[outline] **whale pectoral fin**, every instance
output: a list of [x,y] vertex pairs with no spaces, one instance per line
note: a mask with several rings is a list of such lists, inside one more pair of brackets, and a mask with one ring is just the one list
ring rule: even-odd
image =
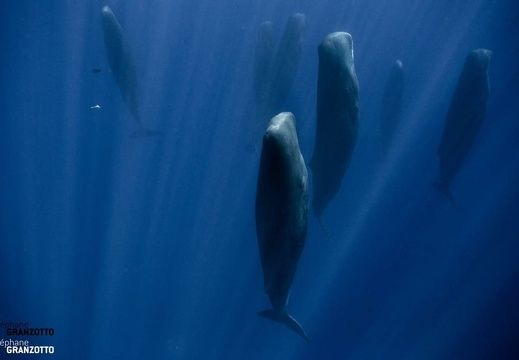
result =
[[131,136],[133,138],[138,138],[154,136],[162,135],[162,133],[158,131],[144,128],[143,126],[132,133]]
[[306,340],[304,341],[309,342],[309,339],[305,331],[301,325],[297,322],[298,321],[286,312],[279,312],[273,309],[269,309],[258,312],[258,316],[272,320],[279,323],[283,324]]

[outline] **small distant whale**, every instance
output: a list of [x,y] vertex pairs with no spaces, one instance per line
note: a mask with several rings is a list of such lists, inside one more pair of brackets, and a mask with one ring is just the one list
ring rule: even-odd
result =
[[272,67],[270,91],[270,103],[273,114],[283,111],[283,107],[292,87],[297,74],[302,53],[303,33],[306,23],[306,15],[299,13],[295,13],[288,18],[283,35],[278,46],[276,53],[273,60]]
[[257,117],[263,122],[270,118],[281,111],[293,85],[297,72],[302,52],[302,37],[306,21],[305,15],[297,13],[290,16],[287,21],[282,37],[276,48],[273,24],[269,21],[262,23],[259,28],[256,44],[255,59],[254,82],[254,90],[257,109]]
[[461,167],[477,136],[486,115],[487,103],[489,92],[488,65],[491,59],[492,51],[485,49],[477,49],[470,52],[467,57],[448,110],[442,137],[438,152],[440,170],[438,179],[435,185],[436,189],[445,195],[450,201],[454,202],[450,187],[451,182]]
[[135,67],[132,55],[129,47],[124,37],[122,28],[111,8],[105,5],[102,9],[102,21],[105,47],[111,71],[119,88],[124,101],[128,107],[130,112],[138,123],[139,129],[134,132],[133,136],[146,136],[158,134],[157,132],[144,128],[139,112],[137,79]]
[[340,189],[341,183],[350,161],[358,137],[358,82],[354,66],[353,42],[351,35],[345,32],[336,32],[327,35],[318,48],[319,60],[317,97],[317,123],[313,157],[310,163],[313,175],[313,207],[315,214],[318,219],[330,201]]
[[402,60],[396,60],[391,69],[387,80],[381,105],[380,124],[380,134],[382,146],[385,154],[389,150],[390,146],[394,139],[396,130],[398,129],[402,108],[402,102],[404,90],[404,72]]
[[285,325],[308,341],[308,337],[302,327],[287,311],[287,304],[291,286],[306,239],[307,227],[308,200],[307,187],[307,171],[303,157],[300,151],[295,124],[295,119],[292,113],[284,112],[272,118],[263,139],[256,198],[256,223],[257,237],[264,278],[264,289],[269,298],[273,308],[257,313],[261,316],[281,323]]
[[273,24],[269,21],[265,21],[260,26],[258,32],[256,43],[254,77],[254,92],[257,108],[261,117],[265,116],[266,113],[268,117],[267,103],[269,95],[270,77],[270,73],[275,50],[275,44]]

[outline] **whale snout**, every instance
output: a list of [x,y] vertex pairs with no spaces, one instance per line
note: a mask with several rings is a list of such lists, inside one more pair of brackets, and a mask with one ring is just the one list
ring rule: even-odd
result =
[[103,6],[101,12],[103,16],[113,16],[113,12],[109,6],[108,5],[104,5],[106,6]]
[[490,62],[492,57],[492,51],[487,49],[476,49],[472,51],[471,51],[468,56],[469,60],[473,65],[474,66],[478,68],[484,69],[488,68]]

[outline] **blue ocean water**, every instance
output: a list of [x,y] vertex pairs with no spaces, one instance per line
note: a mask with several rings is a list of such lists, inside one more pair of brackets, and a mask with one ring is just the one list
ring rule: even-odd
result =
[[[26,321],[33,327],[55,328],[54,337],[29,337],[30,343],[55,346],[55,355],[17,355],[22,358],[102,359],[517,359],[519,330],[519,6],[515,0],[419,1],[403,0],[229,1],[107,1],[120,21],[135,58],[139,86],[142,121],[162,135],[137,139],[130,137],[136,126],[123,101],[106,60],[101,21],[102,1],[2,1],[0,76],[0,321]],[[323,214],[324,229],[310,213],[307,241],[292,288],[288,307],[311,337],[308,344],[286,328],[257,316],[256,311],[270,307],[263,286],[255,232],[254,207],[259,154],[251,148],[257,127],[252,90],[255,39],[259,23],[270,19],[279,38],[288,16],[298,11],[306,15],[302,59],[284,110],[295,113],[302,154],[308,162],[313,151],[316,111],[317,47],[327,33],[347,30],[353,38],[360,97],[359,139],[340,191]],[[454,206],[432,188],[439,167],[436,154],[450,100],[468,51],[484,47],[494,51],[489,69],[490,89],[487,117],[467,160],[451,186],[457,202]],[[401,122],[390,153],[381,161],[375,133],[381,116],[380,104],[388,72],[397,58],[404,62],[406,84]],[[8,336],[2,328],[0,339],[19,338]]]

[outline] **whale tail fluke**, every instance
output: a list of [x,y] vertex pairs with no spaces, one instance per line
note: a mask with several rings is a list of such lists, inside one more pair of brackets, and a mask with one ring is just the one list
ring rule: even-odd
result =
[[435,189],[446,197],[452,205],[456,205],[455,204],[454,198],[447,184],[440,182],[434,182],[433,185]]
[[132,138],[141,138],[146,137],[157,136],[163,134],[159,131],[153,130],[142,127],[140,127],[140,128],[134,131],[131,135]]
[[301,325],[290,315],[286,311],[282,312],[277,311],[273,309],[269,309],[258,312],[258,315],[264,318],[272,320],[279,323],[283,324],[306,340],[304,341],[309,342],[309,339],[305,331]]

